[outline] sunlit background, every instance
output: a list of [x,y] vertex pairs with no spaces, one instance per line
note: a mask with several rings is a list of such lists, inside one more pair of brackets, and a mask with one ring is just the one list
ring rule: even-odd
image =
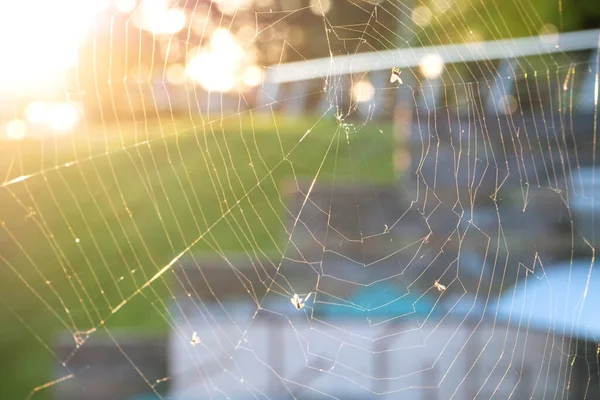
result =
[[[557,393],[552,385],[568,380],[551,378],[574,360],[560,331],[554,338],[555,351],[548,347],[523,363],[512,357],[524,347],[508,346],[505,335],[496,333],[503,316],[517,316],[512,286],[526,282],[545,283],[540,279],[555,261],[576,261],[587,257],[600,240],[595,236],[599,9],[593,0],[555,3],[546,0],[524,0],[522,9],[501,0],[0,0],[0,398],[93,400],[92,391],[134,389],[136,394],[200,387],[221,373],[221,356],[208,364],[212,348],[206,337],[223,335],[234,354],[256,333],[266,343],[248,358],[230,358],[247,369],[237,387],[214,380],[223,395],[237,399],[249,389],[271,398],[271,372],[302,389],[323,390],[339,399],[354,382],[357,393],[368,387],[364,399],[375,393],[432,398],[423,391],[450,393],[437,379],[460,387],[464,381],[477,390],[496,384],[472,356],[482,342],[491,371],[507,355],[524,378],[510,371],[502,391],[533,382],[526,374],[543,367],[546,379],[533,390]],[[429,340],[443,349],[408,342],[366,341],[364,348],[347,346],[340,327],[355,338],[368,338],[384,324],[403,334],[418,320],[444,329],[451,341]],[[600,377],[596,339],[577,348],[590,350],[591,356],[580,354],[572,382]],[[94,353],[94,341],[106,334],[126,332],[128,340],[99,351],[113,350],[124,368]],[[311,366],[314,348],[305,335],[333,332],[325,346],[333,363]],[[551,345],[530,322],[517,342]],[[156,333],[153,349],[163,349],[162,360],[137,360],[138,343],[144,356],[152,353],[142,341]],[[261,355],[278,336],[288,365]],[[272,330],[256,327],[263,323],[261,312],[289,318]],[[462,347],[454,359],[454,338],[476,338],[474,347]],[[465,316],[480,318],[477,324],[449,325],[446,315],[465,322]],[[291,352],[289,342],[310,343],[312,351]],[[86,395],[62,396],[71,386],[89,390]],[[386,349],[409,350],[388,363]],[[97,395],[96,399],[142,400],[121,395]],[[322,321],[332,326],[313,329],[306,322]],[[418,390],[408,381],[423,373]],[[339,374],[338,394],[328,384]],[[307,304],[289,303],[295,293]],[[241,326],[250,321],[252,328],[241,334]],[[582,276],[590,282],[588,261]],[[156,374],[143,368],[158,365]]]
[[26,2],[0,2],[0,50],[3,55],[3,61],[0,65],[0,91],[4,102],[10,104],[17,98],[32,101],[18,112],[21,118],[4,121],[6,138],[13,140],[20,140],[36,129],[42,127],[57,133],[63,133],[75,129],[81,117],[80,107],[70,102],[66,102],[63,94],[61,101],[41,101],[64,88],[65,76],[76,66],[80,42],[90,31],[97,15],[109,6],[109,0],[80,1],[76,0],[60,0],[56,1],[35,0]]
[[[4,139],[20,140],[30,136],[67,133],[76,129],[83,122],[84,112],[82,103],[69,98],[69,92],[84,93],[81,82],[89,81],[88,87],[102,93],[107,83],[116,93],[118,81],[133,84],[150,84],[154,82],[176,86],[192,85],[209,92],[244,92],[260,85],[264,77],[264,68],[259,65],[256,46],[257,26],[250,22],[232,25],[215,23],[206,4],[196,4],[192,9],[178,6],[177,2],[168,0],[61,0],[55,1],[36,0],[28,2],[0,2],[0,51],[5,55],[9,55],[0,67],[0,91],[5,102],[17,104],[11,110],[12,118],[3,117]],[[127,39],[143,35],[151,35],[152,50],[160,60],[136,60],[137,46],[128,47]],[[252,5],[250,0],[215,0],[213,6],[224,15],[231,15]],[[125,42],[125,57],[112,49],[102,55],[99,44],[103,36],[110,36],[110,46],[116,49],[115,40]],[[279,58],[282,46],[273,40],[271,54]],[[125,36],[115,37],[118,23],[125,26]],[[125,68],[124,75],[113,80],[114,71]],[[100,67],[102,62],[109,62],[104,68]]]

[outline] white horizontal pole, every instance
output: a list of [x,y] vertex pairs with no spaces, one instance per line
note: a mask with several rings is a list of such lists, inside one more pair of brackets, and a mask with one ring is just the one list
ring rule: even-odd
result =
[[423,57],[436,53],[445,63],[468,62],[472,61],[516,58],[534,55],[559,53],[599,48],[600,34],[600,29],[558,34],[558,41],[552,39],[552,35],[547,35],[492,41],[410,48],[373,52],[323,58],[277,65],[267,70],[266,81],[274,83],[281,83],[323,78],[330,76],[384,70],[395,67],[402,68],[415,67],[419,65]]

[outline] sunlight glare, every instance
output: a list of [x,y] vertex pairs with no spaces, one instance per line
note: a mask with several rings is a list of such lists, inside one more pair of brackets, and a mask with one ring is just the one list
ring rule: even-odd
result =
[[189,60],[186,71],[189,78],[197,82],[207,90],[212,91],[225,92],[231,90],[235,84],[234,77],[237,67],[228,60],[213,53],[202,53]]
[[25,109],[25,116],[28,122],[32,124],[40,124],[45,123],[48,119],[48,108],[47,104],[41,101],[34,101],[28,105]]
[[254,87],[260,85],[263,81],[264,77],[264,73],[263,69],[256,65],[252,65],[247,67],[244,71],[243,75],[242,80],[245,85],[249,87]]
[[12,119],[6,126],[6,133],[8,138],[12,140],[21,140],[26,137],[27,129],[27,124],[23,121],[19,119]]
[[137,4],[137,0],[115,0],[115,6],[118,12],[125,14],[128,14],[132,12],[136,8]]
[[0,1],[0,51],[3,56],[3,61],[0,65],[0,85],[5,89],[13,90],[40,89],[40,85],[50,85],[59,82],[56,78],[74,65],[77,59],[78,47],[82,39],[93,26],[94,19],[99,12],[103,11],[108,4],[107,0],[82,1],[78,0],[32,0],[28,1]]
[[420,65],[420,69],[424,76],[428,79],[436,79],[440,76],[443,71],[444,67],[444,63],[442,59],[439,55],[435,54],[430,54],[422,58]]
[[147,30],[156,34],[174,34],[182,30],[186,25],[187,21],[187,17],[184,9],[176,7],[170,8],[167,0],[144,0],[135,12],[133,20],[136,25],[142,29]]
[[211,52],[220,56],[233,62],[239,62],[244,55],[244,51],[235,40],[231,33],[227,30],[221,28],[214,31],[211,37],[210,48],[211,46]]
[[25,109],[25,117],[28,122],[33,125],[38,125],[45,126],[56,132],[67,132],[73,130],[76,126],[80,119],[80,113],[76,106],[70,103],[60,103],[48,104],[42,101],[34,101],[27,105]]
[[206,90],[224,92],[232,90],[236,83],[236,76],[240,68],[241,62],[244,56],[244,51],[227,29],[217,29],[212,33],[210,44],[208,49],[202,50],[197,54],[192,56],[186,67],[187,76],[202,85]]
[[74,105],[67,103],[60,103],[55,105],[49,110],[47,122],[52,129],[56,132],[60,132],[62,133],[72,131],[76,126],[79,121],[79,112]]

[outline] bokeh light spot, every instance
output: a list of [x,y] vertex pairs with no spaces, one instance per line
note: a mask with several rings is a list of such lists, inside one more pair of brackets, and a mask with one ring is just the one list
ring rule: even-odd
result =
[[411,17],[414,23],[421,27],[424,27],[430,24],[433,14],[429,8],[421,5],[415,8],[412,13]]
[[19,119],[12,119],[6,126],[6,134],[9,140],[21,140],[25,138],[27,133],[27,123]]
[[430,54],[422,58],[420,65],[420,69],[425,78],[430,79],[435,79],[439,77],[444,69],[444,63],[440,56],[436,54]]
[[370,101],[374,97],[375,91],[373,85],[367,80],[361,80],[353,85],[352,90],[352,96],[354,101],[361,103]]

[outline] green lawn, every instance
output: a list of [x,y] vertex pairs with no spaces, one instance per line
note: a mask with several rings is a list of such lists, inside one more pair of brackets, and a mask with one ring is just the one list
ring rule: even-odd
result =
[[[391,127],[372,121],[360,129],[341,129],[332,118],[277,119],[247,115],[219,120],[214,123],[186,118],[173,122],[171,117],[87,128],[85,133],[59,140],[0,143],[0,182],[7,182],[24,175],[30,178],[0,187],[0,350],[3,359],[0,368],[1,398],[24,398],[35,388],[51,380],[52,346],[56,333],[62,331],[84,331],[97,327],[105,320],[107,329],[128,328],[146,332],[165,332],[168,320],[164,307],[168,302],[168,273],[164,274],[111,315],[111,310],[128,298],[181,251],[189,247],[190,252],[280,252],[284,218],[282,183],[289,179],[319,176],[319,180],[347,180],[389,182],[393,179]],[[48,398],[50,390],[38,390],[32,398]]]

